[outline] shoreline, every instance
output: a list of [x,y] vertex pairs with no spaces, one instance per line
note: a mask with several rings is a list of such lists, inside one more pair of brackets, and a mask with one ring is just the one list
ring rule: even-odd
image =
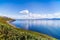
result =
[[11,20],[10,21],[6,21],[8,24],[16,28],[17,27],[9,22],[14,22]]

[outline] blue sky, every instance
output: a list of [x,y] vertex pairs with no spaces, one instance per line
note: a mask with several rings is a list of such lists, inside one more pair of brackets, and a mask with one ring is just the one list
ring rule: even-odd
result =
[[[22,18],[23,19],[25,17],[25,18],[60,18],[60,0],[0,0],[0,14],[1,16],[8,16],[8,17],[19,18],[21,19]],[[23,11],[25,10],[28,11],[28,14],[23,14],[24,12],[22,12],[22,14],[20,13],[20,11]],[[26,12],[25,12],[26,13]],[[53,15],[54,15],[54,16]]]

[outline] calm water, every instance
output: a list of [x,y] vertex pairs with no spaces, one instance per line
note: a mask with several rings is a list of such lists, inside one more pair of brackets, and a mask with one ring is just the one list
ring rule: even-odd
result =
[[19,28],[26,29],[26,30],[30,30],[38,32],[52,36],[56,38],[60,39],[60,20],[17,20],[14,22],[12,22],[12,24]]

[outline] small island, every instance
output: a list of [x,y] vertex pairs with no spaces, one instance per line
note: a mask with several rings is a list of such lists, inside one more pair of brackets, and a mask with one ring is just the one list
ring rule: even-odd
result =
[[[0,40],[57,40],[57,39],[44,34],[36,32],[26,30],[14,27],[12,24],[8,23],[10,21],[11,22],[16,20],[11,18],[5,17],[1,17],[0,15]],[[8,22],[7,23],[7,21],[8,21]]]

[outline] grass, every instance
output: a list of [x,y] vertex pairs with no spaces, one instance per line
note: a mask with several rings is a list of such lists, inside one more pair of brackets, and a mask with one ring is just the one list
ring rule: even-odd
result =
[[6,22],[7,21],[13,20],[11,18],[7,18],[5,19],[4,17],[0,17],[0,40],[58,40],[55,38],[51,37],[44,34],[43,34],[36,32],[25,30],[18,28],[14,27]]

